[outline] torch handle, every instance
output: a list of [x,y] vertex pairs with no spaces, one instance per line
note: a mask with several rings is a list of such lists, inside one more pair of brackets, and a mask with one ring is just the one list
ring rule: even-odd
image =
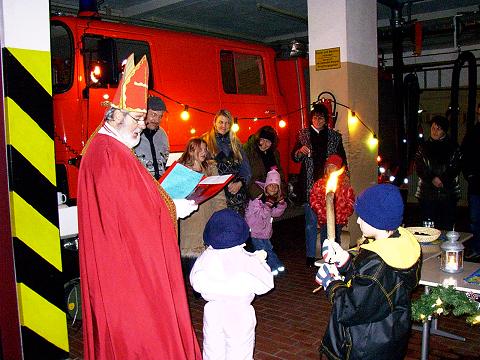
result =
[[334,201],[334,192],[329,191],[326,195],[326,209],[327,231],[327,238],[332,241],[335,241],[335,222]]

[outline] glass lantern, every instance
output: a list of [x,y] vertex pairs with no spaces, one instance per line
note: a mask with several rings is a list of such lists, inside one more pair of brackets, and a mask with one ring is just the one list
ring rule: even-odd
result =
[[464,248],[463,244],[458,242],[460,235],[457,231],[449,231],[446,235],[448,240],[441,244],[441,270],[445,272],[452,273],[459,273],[463,271],[463,258]]

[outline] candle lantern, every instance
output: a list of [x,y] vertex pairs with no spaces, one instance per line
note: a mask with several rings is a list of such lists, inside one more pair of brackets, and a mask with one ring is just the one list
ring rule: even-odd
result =
[[441,244],[441,270],[445,272],[452,273],[458,273],[463,271],[463,258],[464,248],[463,244],[458,242],[460,235],[457,231],[449,231],[446,235],[448,240]]

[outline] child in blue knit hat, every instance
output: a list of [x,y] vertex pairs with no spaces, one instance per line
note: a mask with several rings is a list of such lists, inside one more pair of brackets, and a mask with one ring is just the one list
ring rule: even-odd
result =
[[420,277],[421,251],[417,239],[409,232],[400,226],[403,218],[403,201],[398,188],[390,184],[380,184],[368,188],[359,195],[354,206],[358,216],[357,222],[365,238],[373,239],[370,243],[361,245],[358,255],[353,257],[331,238],[325,241],[322,250],[325,263],[318,271],[316,281],[323,286],[329,299],[333,306],[329,323],[321,345],[320,350],[329,359],[395,360],[405,358],[411,325],[411,292],[417,285]]
[[244,249],[245,243],[249,236],[249,228],[243,217],[233,210],[225,209],[215,212],[207,223],[203,234],[204,242],[208,247],[196,261],[190,273],[190,282],[195,291],[199,292],[207,302],[204,308],[203,325],[203,359],[253,359],[256,319],[254,309],[251,303],[256,295],[264,294],[273,288],[273,276],[266,262],[266,253],[263,249],[252,254]]

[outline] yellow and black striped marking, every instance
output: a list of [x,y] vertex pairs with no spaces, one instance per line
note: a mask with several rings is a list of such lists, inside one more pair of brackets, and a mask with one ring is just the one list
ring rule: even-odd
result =
[[5,106],[12,238],[14,251],[18,301],[24,359],[64,359],[68,357],[68,342],[63,285],[65,281],[62,272],[61,249],[58,227],[58,210],[56,200],[56,191],[53,127],[53,116],[50,67],[50,53],[45,51],[3,48],[3,57],[5,84]]

